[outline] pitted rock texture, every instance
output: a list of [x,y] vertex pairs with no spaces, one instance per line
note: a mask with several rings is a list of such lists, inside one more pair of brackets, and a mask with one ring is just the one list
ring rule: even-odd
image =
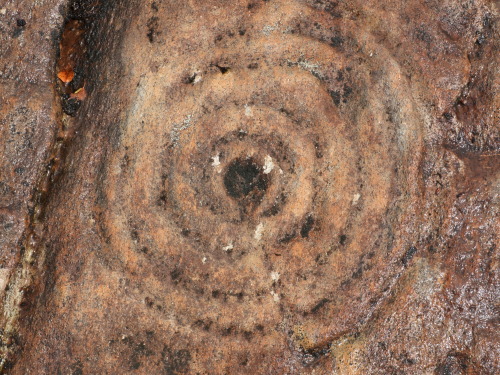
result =
[[35,213],[25,216],[28,230],[16,249],[17,268],[10,278],[3,308],[2,355],[4,372],[15,374],[149,374],[494,374],[499,372],[498,313],[498,209],[500,144],[498,102],[498,8],[490,1],[409,2],[343,1],[117,1],[74,1],[60,8],[66,27],[61,26],[58,56],[53,52],[51,103],[58,126],[55,141],[44,143],[50,168],[36,179],[44,195],[31,195]]
[[63,18],[58,9],[63,1],[46,1],[35,6],[32,1],[8,1],[0,3],[0,200],[0,295],[3,295],[11,273],[19,261],[21,243],[24,241],[27,228],[26,218],[32,214],[33,206],[30,199],[36,192],[38,182],[46,169],[45,162],[49,158],[51,144],[57,130],[58,107],[54,94],[53,64],[55,59],[58,34],[63,22]]

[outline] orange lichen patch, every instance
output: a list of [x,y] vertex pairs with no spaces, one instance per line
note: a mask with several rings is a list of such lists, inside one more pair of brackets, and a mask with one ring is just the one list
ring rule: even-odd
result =
[[86,91],[84,87],[83,87],[73,92],[75,93],[70,94],[70,98],[72,98],[80,100],[84,100],[86,97],[87,96]]
[[57,62],[56,69],[62,101],[62,109],[64,113],[70,116],[74,116],[79,106],[79,102],[86,97],[86,92],[82,89],[84,80],[83,73],[85,71],[86,47],[84,38],[85,28],[85,24],[82,20],[70,19],[65,23],[59,45],[59,56]]
[[57,75],[60,80],[65,83],[68,83],[72,81],[75,75],[74,71],[72,70],[66,70],[64,71],[60,71]]
[[78,20],[70,20],[65,24],[59,48],[60,48],[60,54],[58,64],[60,71],[72,72],[74,74],[73,70],[80,60],[82,60],[85,50],[83,43],[84,23]]

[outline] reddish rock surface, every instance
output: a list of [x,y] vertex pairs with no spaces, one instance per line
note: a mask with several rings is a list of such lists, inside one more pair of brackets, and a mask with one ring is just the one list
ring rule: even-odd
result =
[[37,3],[10,1],[0,7],[0,144],[0,245],[2,265],[1,369],[9,374],[495,374],[499,372],[498,305],[499,161],[500,157],[498,4],[488,1],[188,1],[45,1]]

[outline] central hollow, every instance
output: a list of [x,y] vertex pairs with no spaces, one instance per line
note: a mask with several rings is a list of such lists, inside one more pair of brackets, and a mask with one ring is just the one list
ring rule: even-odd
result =
[[269,176],[263,173],[263,168],[258,165],[253,158],[237,158],[230,163],[224,175],[224,185],[229,196],[238,200],[247,202],[260,203],[269,185]]

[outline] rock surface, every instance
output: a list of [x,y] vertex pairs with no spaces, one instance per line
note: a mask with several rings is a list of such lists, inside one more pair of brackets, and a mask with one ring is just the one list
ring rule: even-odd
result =
[[498,263],[500,145],[498,4],[488,0],[446,1],[305,0],[197,1],[9,1],[0,7],[0,163],[1,348],[3,373],[17,374],[499,374]]

